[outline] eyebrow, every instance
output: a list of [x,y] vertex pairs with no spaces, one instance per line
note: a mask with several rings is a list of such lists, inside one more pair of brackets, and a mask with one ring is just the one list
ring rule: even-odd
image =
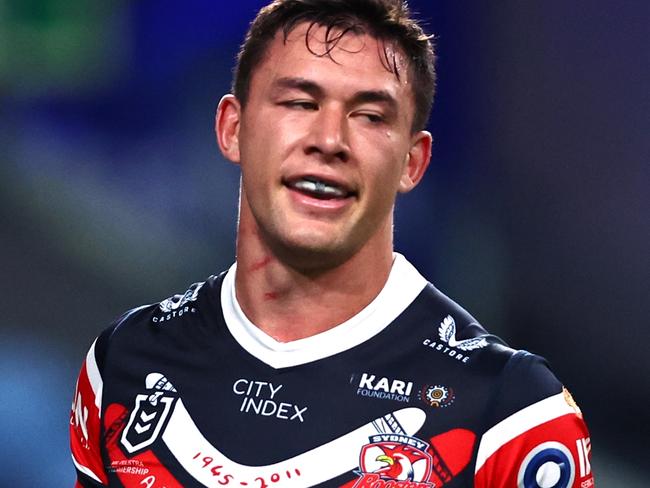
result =
[[[304,78],[298,77],[283,77],[273,81],[273,87],[280,89],[297,89],[317,98],[321,98],[325,96],[325,91],[321,86],[314,82]],[[390,110],[397,111],[398,105],[397,101],[387,90],[365,90],[355,93],[350,102],[351,105],[376,102],[386,104]]]
[[316,83],[307,79],[298,77],[283,77],[273,81],[273,88],[284,89],[297,89],[316,97],[321,97],[325,94],[323,88]]
[[381,103],[387,105],[390,110],[397,111],[398,105],[397,101],[390,93],[385,90],[367,90],[356,93],[352,100],[353,104],[374,103]]

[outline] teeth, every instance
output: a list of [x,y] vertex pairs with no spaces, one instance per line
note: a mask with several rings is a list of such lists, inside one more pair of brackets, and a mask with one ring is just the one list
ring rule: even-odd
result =
[[346,193],[341,189],[321,181],[303,180],[298,181],[293,185],[296,189],[307,192],[321,195],[329,197],[345,197]]

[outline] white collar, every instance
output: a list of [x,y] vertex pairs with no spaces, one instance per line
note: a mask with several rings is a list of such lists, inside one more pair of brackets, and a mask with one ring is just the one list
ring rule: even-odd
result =
[[265,333],[251,322],[244,314],[236,298],[235,285],[236,263],[232,265],[224,278],[221,290],[221,303],[226,324],[233,337],[247,352],[273,368],[280,368],[304,364],[337,354],[365,342],[383,330],[408,307],[424,288],[427,282],[414,267],[400,254],[394,253],[393,264],[386,283],[375,299],[357,314],[348,320],[331,329],[309,337],[285,343],[276,340]]

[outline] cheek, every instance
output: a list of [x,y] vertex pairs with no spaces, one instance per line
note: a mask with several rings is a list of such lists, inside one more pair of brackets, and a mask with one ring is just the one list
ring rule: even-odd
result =
[[251,164],[264,166],[267,171],[269,167],[279,167],[295,147],[297,142],[302,136],[301,132],[305,130],[306,124],[293,124],[288,120],[277,117],[272,113],[259,115],[273,122],[267,123],[260,121],[254,126],[249,127],[246,134],[247,143],[242,151],[242,163],[250,162]]
[[364,131],[359,131],[354,141],[354,145],[355,151],[362,160],[366,160],[369,164],[370,171],[374,174],[374,178],[381,181],[390,186],[399,181],[406,163],[406,155],[409,149],[409,143],[410,137],[398,131],[387,129],[367,129]]
[[397,154],[392,154],[388,157],[388,151],[382,155],[383,157],[374,177],[376,183],[379,187],[377,191],[386,194],[396,193],[398,189],[404,167],[403,162]]
[[377,175],[373,180],[369,182],[370,186],[368,190],[367,212],[381,218],[390,212],[395,202],[396,194],[396,186],[394,174],[385,172]]
[[373,175],[369,182],[370,186],[369,190],[372,194],[371,199],[375,202],[378,213],[385,213],[390,210],[394,203],[398,192],[401,179],[401,166],[393,159],[383,160],[381,166]]
[[240,167],[242,178],[242,183],[243,187],[246,191],[248,199],[259,199],[262,195],[270,177],[268,170],[268,160],[261,150],[253,145],[249,145],[241,148],[241,160]]
[[259,135],[249,132],[243,139],[246,143],[240,145],[241,159],[240,163],[244,184],[250,187],[250,185],[259,186],[268,175],[272,166],[273,156],[273,148],[269,146],[269,141],[266,140],[262,132],[258,132]]

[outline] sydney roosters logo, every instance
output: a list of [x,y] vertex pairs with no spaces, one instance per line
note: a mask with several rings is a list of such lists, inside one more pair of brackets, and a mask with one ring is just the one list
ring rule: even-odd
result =
[[401,487],[416,488],[432,488],[434,485],[428,481],[431,473],[432,465],[432,457],[426,450],[430,447],[427,443],[416,438],[397,434],[380,434],[369,437],[369,442],[361,450],[358,474],[360,478],[353,488],[381,488],[386,487],[397,488]]

